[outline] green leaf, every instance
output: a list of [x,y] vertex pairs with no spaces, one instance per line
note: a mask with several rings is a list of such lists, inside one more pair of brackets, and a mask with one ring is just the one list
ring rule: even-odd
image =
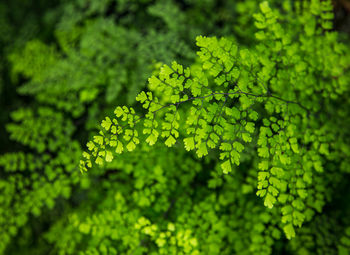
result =
[[240,163],[240,155],[237,151],[233,150],[230,152],[232,163],[236,164],[238,166]]
[[103,145],[104,141],[104,140],[103,136],[94,136],[93,138],[95,143],[100,144],[98,145]]
[[103,161],[102,157],[97,157],[95,161],[95,163],[99,165],[103,165],[104,161]]
[[126,147],[128,151],[133,151],[136,147],[135,143],[132,141],[130,141],[127,145]]
[[258,166],[259,169],[264,171],[268,169],[269,165],[269,162],[265,160],[263,161],[261,161]]
[[258,190],[256,193],[256,195],[260,197],[264,197],[265,196],[267,191],[265,190],[267,189],[261,189],[263,190]]
[[170,135],[165,142],[165,145],[169,147],[171,147],[176,143],[176,139],[171,135]]
[[221,143],[220,147],[219,148],[220,150],[225,151],[231,151],[232,149],[232,145],[229,143]]
[[269,209],[273,208],[274,203],[276,202],[276,198],[273,196],[268,192],[266,195],[264,202],[264,205],[268,207]]
[[147,96],[145,92],[143,91],[137,95],[136,100],[140,102],[140,103],[144,103],[147,99]]
[[231,172],[232,171],[231,164],[230,160],[226,160],[225,162],[221,164],[221,168],[222,168],[224,174],[227,174]]
[[195,147],[194,138],[192,137],[186,137],[188,138],[184,138],[183,142],[184,140],[185,149],[188,151],[193,150]]
[[200,158],[208,154],[207,147],[205,142],[201,142],[203,143],[200,143],[197,150],[197,154],[199,158]]
[[239,142],[235,141],[232,146],[233,146],[234,149],[238,152],[242,152],[244,149],[244,145]]
[[105,120],[102,121],[101,126],[107,131],[110,129],[112,122],[110,118],[108,117],[106,117]]
[[294,228],[292,224],[288,224],[284,226],[283,229],[286,235],[287,239],[289,239],[289,240],[295,237],[295,232]]
[[112,152],[108,151],[106,151],[106,159],[105,157],[106,162],[112,162],[113,158]]
[[254,123],[250,122],[248,122],[245,127],[246,130],[250,133],[254,133],[255,128],[254,125],[255,127]]
[[88,150],[91,151],[95,148],[95,144],[91,141],[90,140],[87,144]]
[[155,144],[157,140],[157,135],[156,137],[153,133],[151,134],[147,137],[146,142],[151,146]]
[[259,116],[257,112],[255,111],[253,111],[249,113],[249,118],[254,121],[257,121],[258,120],[258,116]]
[[242,138],[244,142],[251,142],[252,140],[252,139],[249,133],[242,133]]
[[263,158],[268,158],[269,156],[269,149],[266,147],[261,147],[263,148],[258,148],[258,155]]
[[258,179],[259,181],[263,181],[267,179],[266,178],[270,177],[270,176],[269,172],[259,172],[258,175]]
[[119,141],[117,141],[117,146],[115,151],[117,152],[115,153],[121,154],[123,152],[124,148],[123,147],[123,143]]
[[122,107],[118,106],[115,110],[114,113],[118,118],[124,114],[124,109],[123,111]]
[[290,164],[290,158],[284,154],[281,154],[279,157],[280,161],[283,165],[287,165]]

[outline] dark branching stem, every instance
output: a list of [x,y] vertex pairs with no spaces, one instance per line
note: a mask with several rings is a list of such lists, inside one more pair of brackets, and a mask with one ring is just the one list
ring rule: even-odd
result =
[[[192,97],[185,100],[174,103],[167,104],[152,112],[149,113],[154,114],[166,108],[171,106],[175,106],[177,107],[181,104],[198,99],[203,99],[217,95],[223,95],[227,96],[232,95],[243,94],[248,96],[252,96],[258,98],[266,98],[270,97],[284,102],[288,104],[295,104],[297,105],[308,113],[311,112],[307,108],[298,102],[289,100],[286,100],[277,96],[270,94],[271,93],[259,95],[241,91],[237,91],[235,92],[215,92],[205,96],[197,97]],[[139,118],[134,120],[133,124],[135,124],[146,116],[147,112],[145,115],[139,116]],[[121,127],[122,129],[128,125],[125,125]]]
[[[267,98],[269,97],[277,99],[286,103],[296,104],[297,105],[306,111],[309,112],[309,111],[306,107],[302,105],[298,102],[287,100],[271,94],[268,94],[258,95],[246,92],[240,91],[236,91],[238,92],[215,92],[205,96],[197,97],[192,97],[182,101],[176,102],[178,103],[172,103],[165,105],[158,109],[152,112],[153,113],[155,113],[165,108],[172,106],[177,106],[183,103],[184,103],[198,99],[203,99],[217,95],[224,95],[226,96],[238,94],[242,94],[259,98],[259,97],[263,98]],[[134,121],[136,122],[145,116],[141,116],[143,117],[138,117],[140,118]]]

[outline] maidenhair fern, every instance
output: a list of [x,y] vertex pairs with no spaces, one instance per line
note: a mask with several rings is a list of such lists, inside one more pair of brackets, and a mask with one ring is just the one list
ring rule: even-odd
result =
[[[344,1],[311,0],[304,1],[208,0],[143,0],[137,1],[115,0],[82,0],[26,1],[14,0],[0,5],[0,109],[0,254],[22,255],[57,254],[151,254],[208,254],[212,255],[287,254],[349,254],[350,227],[349,186],[350,161],[349,118],[350,51],[348,35],[343,30],[348,24]],[[81,150],[89,139],[86,153]]]
[[[349,50],[338,40],[336,32],[332,31],[332,9],[330,1],[313,1],[296,3],[297,18],[289,24],[284,24],[285,17],[264,2],[260,4],[261,12],[255,15],[256,27],[260,30],[255,34],[259,42],[253,51],[241,47],[233,40],[226,38],[207,37],[201,36],[197,37],[199,64],[189,67],[184,67],[177,62],[163,66],[158,74],[149,78],[148,90],[140,92],[136,99],[142,106],[143,110],[133,107],[119,106],[115,109],[113,117],[107,117],[102,122],[100,132],[87,144],[88,152],[84,152],[80,167],[82,173],[95,164],[100,165],[112,161],[116,154],[134,150],[141,143],[147,143],[152,146],[160,139],[168,148],[182,144],[187,151],[194,151],[199,158],[213,154],[221,161],[219,173],[223,173],[234,177],[240,170],[241,157],[246,148],[254,147],[255,168],[257,181],[256,194],[263,199],[268,212],[274,207],[278,208],[281,225],[288,240],[295,237],[295,227],[301,227],[304,222],[312,220],[315,214],[321,212],[331,196],[332,186],[337,184],[338,177],[347,170],[349,153],[348,132],[343,125],[348,121],[348,110],[346,97],[349,93]],[[336,104],[339,99],[344,105]]]

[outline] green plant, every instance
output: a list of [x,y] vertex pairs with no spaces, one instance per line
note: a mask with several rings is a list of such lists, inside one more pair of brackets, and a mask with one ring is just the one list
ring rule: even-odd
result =
[[[101,124],[102,129],[87,145],[88,149],[80,165],[81,171],[113,160],[115,153],[119,154],[125,151],[133,151],[140,142],[153,146],[160,137],[168,147],[183,146],[189,151],[195,151],[199,158],[208,157],[222,168],[210,169],[211,175],[221,176],[209,181],[209,186],[219,187],[226,175],[240,179],[247,174],[241,171],[248,171],[248,177],[240,185],[248,194],[257,189],[256,195],[263,198],[267,213],[272,213],[273,217],[267,218],[258,233],[264,232],[269,225],[275,225],[277,238],[281,237],[277,229],[282,229],[289,240],[295,237],[295,227],[301,227],[304,222],[312,221],[334,197],[338,186],[349,174],[349,134],[344,124],[349,123],[349,49],[337,40],[337,32],[331,31],[333,15],[330,1],[313,1],[295,4],[296,12],[291,12],[291,6],[285,5],[287,15],[282,16],[279,12],[270,8],[267,2],[260,3],[261,13],[254,15],[258,31],[255,35],[259,42],[253,50],[239,48],[233,39],[197,37],[199,63],[187,69],[175,62],[170,66],[164,65],[158,74],[149,79],[148,91],[142,91],[136,98],[145,110],[139,114],[133,107],[119,106],[115,109],[113,118],[106,117]],[[258,241],[263,245],[266,235]]]
[[[333,12],[330,1],[261,1],[185,0],[144,0],[136,1],[114,0],[39,1],[34,9],[29,1],[19,1],[26,8],[17,8],[17,0],[8,6],[0,5],[1,33],[7,35],[0,38],[1,49],[0,122],[7,133],[0,131],[0,254],[267,254],[347,254],[349,250],[349,208],[348,204],[349,148],[349,69],[350,57],[347,36],[332,29]],[[83,153],[81,148],[90,139],[88,150]],[[197,36],[197,49],[194,41]]]

